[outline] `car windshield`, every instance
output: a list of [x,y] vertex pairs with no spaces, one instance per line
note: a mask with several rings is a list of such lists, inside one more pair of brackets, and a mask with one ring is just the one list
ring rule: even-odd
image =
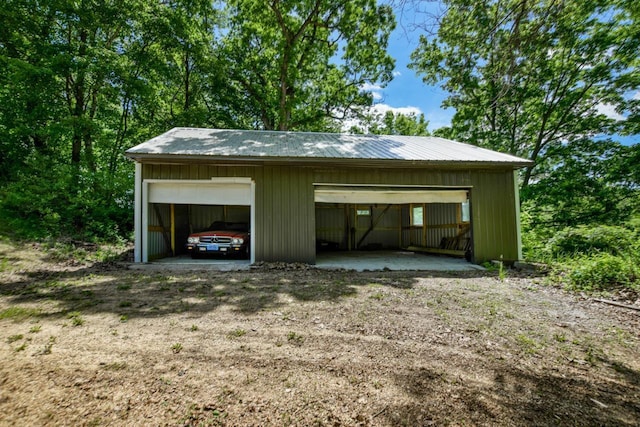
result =
[[248,224],[240,222],[231,222],[215,221],[210,225],[209,231],[229,231],[244,232],[248,232]]

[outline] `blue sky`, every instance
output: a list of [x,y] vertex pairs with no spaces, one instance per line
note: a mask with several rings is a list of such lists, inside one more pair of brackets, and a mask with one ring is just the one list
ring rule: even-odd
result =
[[[432,131],[443,126],[449,126],[455,112],[453,108],[444,109],[441,104],[448,94],[437,85],[427,85],[415,71],[408,68],[411,53],[417,48],[419,37],[425,31],[416,27],[427,20],[429,14],[442,14],[442,6],[436,1],[419,2],[423,10],[408,9],[403,14],[396,9],[398,25],[389,40],[389,52],[396,61],[394,79],[384,88],[377,86],[368,86],[364,88],[374,95],[375,111],[382,113],[391,110],[397,112],[407,113],[424,114],[429,123],[428,129]],[[600,105],[599,109],[603,114],[619,120],[624,118],[619,114],[615,112],[612,106]],[[639,142],[640,136],[627,137],[617,136],[613,138],[626,145],[634,144]],[[640,91],[633,96],[640,97]]]
[[450,125],[451,119],[455,112],[453,108],[445,109],[440,106],[447,93],[435,86],[425,84],[415,71],[408,68],[411,53],[417,48],[420,35],[425,31],[412,28],[426,20],[428,13],[438,14],[440,6],[438,2],[423,2],[421,11],[408,6],[404,13],[396,8],[398,26],[389,38],[389,52],[396,61],[394,78],[384,89],[377,86],[369,86],[365,88],[373,93],[376,110],[383,113],[389,110],[405,113],[423,113],[429,122],[429,130],[433,130],[441,127]]

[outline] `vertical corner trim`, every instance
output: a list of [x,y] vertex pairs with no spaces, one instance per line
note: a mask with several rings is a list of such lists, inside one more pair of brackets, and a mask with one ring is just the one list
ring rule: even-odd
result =
[[138,263],[142,262],[142,206],[143,202],[142,197],[142,164],[138,162],[135,162],[134,203],[134,262]]

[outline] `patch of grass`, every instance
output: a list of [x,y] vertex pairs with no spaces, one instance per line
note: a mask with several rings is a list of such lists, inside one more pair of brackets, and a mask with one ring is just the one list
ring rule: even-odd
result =
[[43,349],[40,354],[45,355],[51,354],[53,345],[56,341],[58,339],[54,336],[50,336],[48,341],[43,348]]
[[122,308],[127,308],[132,306],[132,302],[130,301],[122,301],[119,303],[119,307]]
[[499,279],[500,281],[504,281],[506,277],[506,271],[504,266],[503,257],[501,254],[498,268],[498,273]]
[[382,292],[378,292],[373,294],[368,298],[374,299],[379,301],[383,299],[384,298],[384,294]]
[[129,284],[121,284],[117,285],[116,289],[120,291],[130,290],[131,289],[131,285]]
[[129,319],[128,315],[124,314],[122,314],[119,319],[121,323],[126,323]]
[[302,335],[298,334],[292,331],[287,334],[287,338],[288,342],[295,345],[300,346],[304,343],[305,339]]
[[560,343],[565,343],[567,340],[566,335],[561,333],[558,333],[554,334],[554,340]]
[[41,330],[41,325],[35,325],[30,328],[29,333],[39,333]]
[[246,330],[239,328],[229,332],[227,336],[230,338],[238,338],[243,336],[247,334]]
[[36,309],[14,306],[0,311],[0,320],[9,319],[16,321],[19,321],[40,315],[40,311]]
[[197,325],[193,324],[192,326],[191,324],[190,331],[194,332],[199,330],[197,329],[199,329]]
[[3,257],[0,261],[0,272],[4,272],[9,270],[9,261],[8,259]]
[[23,335],[21,334],[15,334],[17,335],[13,335],[7,338],[7,343],[9,343],[10,344],[20,340],[23,339]]
[[176,354],[180,353],[183,349],[183,345],[180,343],[174,343],[171,347],[172,352],[175,354]]
[[71,320],[71,324],[74,326],[81,326],[84,324],[84,320],[81,316],[81,312],[75,311],[67,314],[67,317]]
[[518,334],[516,337],[516,341],[521,348],[522,348],[525,353],[530,354],[536,354],[538,350],[543,346],[534,339],[524,334]]
[[609,331],[614,342],[625,347],[631,347],[633,340],[633,335],[627,331],[621,328],[613,326]]
[[26,342],[25,342],[20,345],[21,346],[16,347],[14,351],[17,352],[19,352],[24,350],[28,347],[27,346]]

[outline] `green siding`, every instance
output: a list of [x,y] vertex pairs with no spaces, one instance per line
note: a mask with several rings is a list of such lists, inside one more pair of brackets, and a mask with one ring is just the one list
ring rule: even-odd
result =
[[179,165],[165,165],[143,164],[143,179],[209,179],[213,177],[251,177],[256,183],[255,217],[256,225],[253,231],[256,245],[255,261],[315,262],[315,218],[314,183],[400,185],[445,186],[471,188],[472,229],[474,261],[478,263],[502,257],[506,260],[518,260],[517,203],[512,169],[487,170],[469,169],[368,168],[362,167],[344,168],[284,166],[221,166],[201,164]]
[[354,168],[349,170],[343,169],[325,169],[315,171],[315,183],[413,185],[465,187],[471,188],[473,248],[474,261],[478,263],[494,259],[518,260],[518,241],[516,207],[513,170],[455,170],[395,169],[362,169]]
[[315,211],[312,173],[310,169],[290,167],[264,167],[262,179],[256,183],[256,259],[267,261],[305,262],[310,263],[315,262]]
[[509,171],[499,172],[479,171],[473,173],[473,186],[471,203],[474,246],[474,260],[478,263],[495,259],[518,260],[518,240],[513,172]]

